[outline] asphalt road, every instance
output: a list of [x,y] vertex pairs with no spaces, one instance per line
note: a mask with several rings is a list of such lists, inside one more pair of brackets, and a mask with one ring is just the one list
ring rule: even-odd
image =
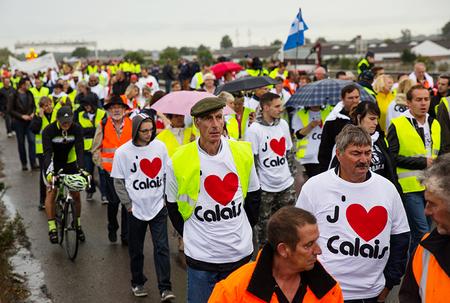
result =
[[[108,302],[160,302],[153,262],[153,250],[151,242],[150,233],[147,233],[144,251],[145,259],[144,272],[148,279],[145,286],[150,294],[144,298],[135,298],[132,294],[130,288],[130,281],[129,260],[127,247],[121,245],[120,240],[116,243],[110,243],[107,236],[106,221],[107,206],[101,205],[98,191],[94,196],[95,202],[86,202],[82,194],[82,225],[86,235],[86,242],[81,244],[75,262],[70,261],[67,257],[64,249],[58,245],[51,245],[48,239],[47,219],[44,211],[38,211],[38,178],[39,172],[22,172],[15,138],[6,138],[3,119],[0,119],[0,143],[1,159],[5,165],[4,172],[4,181],[9,187],[5,199],[9,201],[23,218],[27,229],[27,234],[31,242],[31,253],[40,262],[44,275],[45,284],[53,302],[73,303]],[[169,231],[171,255],[171,267],[172,287],[177,297],[176,302],[186,302],[186,272],[179,264],[180,257],[177,250],[176,240]],[[172,230],[169,222],[169,230]]]
[[[106,220],[106,205],[101,205],[98,191],[94,196],[95,202],[85,202],[82,194],[82,225],[86,235],[86,242],[81,244],[76,261],[72,262],[68,259],[63,248],[57,245],[50,244],[47,233],[47,221],[45,213],[38,210],[38,172],[22,172],[17,150],[16,140],[12,138],[6,138],[2,119],[0,119],[0,157],[5,165],[4,172],[5,176],[4,181],[9,187],[5,199],[12,203],[24,220],[27,230],[27,234],[31,242],[31,253],[39,261],[44,274],[44,282],[53,302],[59,303],[124,302],[160,302],[153,262],[151,238],[148,232],[144,252],[145,257],[144,272],[148,279],[145,286],[149,293],[149,297],[141,298],[135,298],[130,291],[130,283],[129,260],[127,248],[120,244],[120,240],[114,244],[110,243],[107,237]],[[172,235],[173,230],[169,222],[169,241],[171,253],[171,267],[172,287],[177,297],[176,302],[186,302],[186,273],[180,263],[183,257],[178,254],[176,240]],[[386,303],[397,303],[398,286],[392,290],[387,299]],[[296,187],[298,191],[304,180],[299,176],[296,181]]]

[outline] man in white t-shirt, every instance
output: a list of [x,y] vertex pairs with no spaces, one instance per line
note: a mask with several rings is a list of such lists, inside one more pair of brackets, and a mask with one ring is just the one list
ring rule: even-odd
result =
[[409,239],[409,228],[406,215],[400,196],[392,183],[381,176],[370,172],[371,154],[371,136],[361,127],[347,124],[336,138],[336,156],[339,162],[339,166],[309,179],[304,185],[295,206],[312,212],[316,216],[320,231],[319,245],[323,249],[319,259],[327,271],[340,283],[346,302],[383,302],[393,286],[399,284],[405,269]]
[[253,156],[249,143],[224,139],[222,135],[224,124],[223,109],[226,103],[220,98],[212,97],[201,100],[192,107],[191,114],[194,118],[194,123],[200,133],[200,139],[179,147],[170,160],[167,169],[166,197],[169,216],[175,228],[183,238],[186,258],[188,282],[187,302],[206,303],[216,283],[225,278],[233,271],[249,261],[253,252],[252,227],[257,219],[260,199],[259,182],[253,162]]
[[295,190],[293,185],[294,180],[288,164],[288,154],[292,147],[292,141],[290,135],[289,127],[286,121],[280,118],[283,110],[281,98],[276,94],[268,92],[260,97],[261,114],[257,119],[248,129],[245,135],[245,140],[251,143],[262,191],[261,196],[261,202],[259,214],[259,221],[256,227],[258,242],[262,246],[267,240],[266,229],[267,221],[271,215],[283,206],[295,204]]
[[97,96],[103,105],[103,100],[105,99],[106,95],[106,91],[104,87],[99,83],[99,79],[97,75],[95,74],[91,74],[89,77],[88,84],[90,89],[92,93],[96,94]]
[[142,91],[143,87],[148,86],[146,87],[150,87],[152,95],[153,94],[157,91],[160,90],[158,82],[154,76],[150,75],[147,68],[143,68],[141,72],[141,76],[136,84],[139,88],[142,93]]
[[144,255],[143,250],[146,230],[148,226],[152,235],[154,259],[159,291],[163,302],[167,302],[176,297],[171,290],[170,271],[170,258],[167,229],[167,210],[164,204],[164,181],[168,156],[166,147],[161,141],[155,140],[156,128],[154,120],[145,114],[137,114],[132,120],[132,139],[118,148],[114,157],[111,175],[114,179],[114,186],[122,204],[128,211],[128,242],[129,248],[132,292],[136,296],[140,297],[148,295],[143,286],[147,279],[143,272]]

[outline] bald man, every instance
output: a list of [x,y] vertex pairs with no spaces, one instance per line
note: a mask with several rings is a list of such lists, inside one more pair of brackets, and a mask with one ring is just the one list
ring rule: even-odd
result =
[[316,68],[314,72],[314,81],[318,81],[323,80],[327,78],[327,74],[326,69],[320,66]]
[[428,89],[432,89],[434,86],[433,78],[427,73],[426,72],[426,68],[425,64],[421,62],[417,62],[414,66],[414,72],[412,72],[409,76],[409,78]]

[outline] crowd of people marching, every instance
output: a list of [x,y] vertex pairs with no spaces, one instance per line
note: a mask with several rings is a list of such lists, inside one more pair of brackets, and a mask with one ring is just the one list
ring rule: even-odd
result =
[[[443,74],[433,80],[422,62],[415,63],[413,72],[394,76],[384,72],[382,65],[374,66],[374,53],[368,52],[358,65],[356,75],[349,71],[336,72],[335,79],[350,80],[340,91],[341,100],[335,107],[325,103],[295,108],[284,106],[300,88],[331,77],[324,67],[318,66],[312,75],[297,72],[283,62],[273,62],[266,67],[259,58],[248,59],[246,69],[217,76],[209,66],[181,60],[175,71],[170,61],[162,68],[147,68],[130,61],[92,62],[74,65],[62,63],[60,69],[30,74],[4,67],[1,71],[0,108],[8,138],[16,138],[22,170],[40,170],[38,208],[47,212],[50,243],[58,243],[54,208],[56,192],[50,186],[59,171],[93,177],[84,199],[91,203],[98,189],[101,203],[106,204],[107,238],[113,243],[119,241],[129,249],[132,293],[136,296],[146,296],[143,246],[148,225],[151,235],[158,286],[162,302],[175,299],[171,284],[167,218],[178,234],[179,250],[185,253],[187,268],[187,302],[384,302],[391,289],[403,280],[399,296],[401,302],[443,302],[450,286],[450,192],[450,157],[445,154],[450,150],[449,75]],[[277,84],[260,87],[250,91],[225,92],[199,100],[186,115],[155,111],[152,106],[172,91],[193,90],[215,93],[218,85],[240,78],[266,76],[276,79]],[[81,195],[74,190],[73,196],[77,203],[79,240],[85,241],[86,236],[81,226]],[[362,91],[372,96],[373,101],[360,101]]]

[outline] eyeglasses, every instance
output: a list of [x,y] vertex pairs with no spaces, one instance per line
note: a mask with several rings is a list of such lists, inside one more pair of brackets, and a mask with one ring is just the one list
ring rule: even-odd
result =
[[149,128],[151,129],[140,129],[139,132],[144,133],[148,133],[153,131],[153,128]]

